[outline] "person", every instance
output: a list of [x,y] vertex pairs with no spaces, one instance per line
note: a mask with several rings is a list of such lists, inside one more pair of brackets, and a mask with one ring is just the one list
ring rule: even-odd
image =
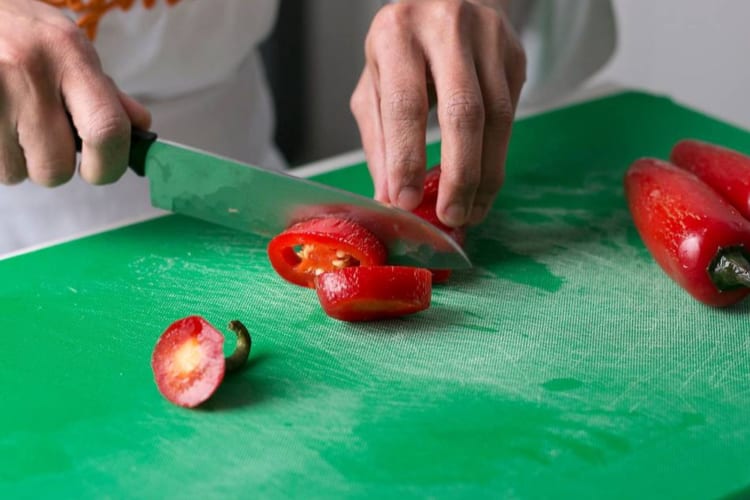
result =
[[[107,0],[0,0],[0,185],[0,252],[6,252],[121,220],[152,216],[146,181],[126,172],[130,126],[156,130],[162,137],[270,168],[284,169],[284,161],[272,142],[274,114],[257,46],[273,28],[278,0]],[[450,227],[481,222],[503,183],[505,159],[515,113],[528,75],[535,81],[527,92],[531,101],[580,83],[610,56],[614,28],[610,3],[594,0],[525,1],[495,0],[403,0],[384,4],[373,18],[365,42],[365,65],[351,99],[351,108],[358,126],[377,199],[408,210],[419,204],[425,169],[425,131],[431,106],[435,104],[442,138],[442,176],[437,208],[439,218]],[[83,142],[77,166],[71,120]],[[586,31],[611,40],[593,45]],[[517,31],[519,26],[538,26],[536,30]]]

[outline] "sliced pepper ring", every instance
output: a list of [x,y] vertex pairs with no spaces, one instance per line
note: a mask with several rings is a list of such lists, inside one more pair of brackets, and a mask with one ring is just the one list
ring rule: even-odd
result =
[[321,274],[315,278],[316,291],[323,309],[330,317],[344,321],[365,321],[397,317],[415,313],[426,309],[430,306],[432,287],[432,274],[428,269],[403,266],[373,266],[348,268]]
[[331,271],[352,267],[383,265],[387,258],[387,250],[384,244],[372,233],[360,224],[350,220],[331,217],[311,219],[294,224],[271,240],[267,248],[270,263],[277,273],[288,282],[313,289],[315,276]]

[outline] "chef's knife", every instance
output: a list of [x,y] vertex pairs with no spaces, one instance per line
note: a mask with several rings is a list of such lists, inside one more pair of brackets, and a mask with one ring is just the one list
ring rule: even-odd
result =
[[134,130],[132,135],[129,165],[137,173],[149,178],[152,204],[156,207],[266,237],[273,237],[298,220],[319,216],[338,216],[354,220],[369,229],[387,246],[391,263],[441,269],[456,269],[472,267],[470,261],[459,245],[444,232],[409,212],[382,204],[372,199],[310,180],[246,164],[189,147],[158,139],[154,133]]

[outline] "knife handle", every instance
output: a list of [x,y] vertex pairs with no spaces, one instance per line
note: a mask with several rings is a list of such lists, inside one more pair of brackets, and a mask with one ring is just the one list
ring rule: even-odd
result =
[[[149,147],[157,140],[157,134],[153,132],[143,130],[136,128],[132,128],[128,164],[131,169],[139,176],[145,176],[145,160]],[[80,152],[82,148],[82,140],[73,127],[76,151]]]

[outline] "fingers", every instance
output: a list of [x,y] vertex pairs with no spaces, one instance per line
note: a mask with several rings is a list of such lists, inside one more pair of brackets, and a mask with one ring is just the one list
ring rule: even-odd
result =
[[114,85],[103,74],[85,69],[83,73],[63,79],[62,89],[66,106],[70,113],[75,127],[82,140],[80,174],[83,179],[92,184],[106,184],[118,180],[126,169],[129,153],[131,124]]
[[145,124],[150,121],[149,114],[131,99],[123,99],[126,103],[120,102],[124,95],[119,92],[113,82],[103,73],[99,59],[93,48],[80,31],[76,29],[68,32],[64,30],[56,36],[59,48],[67,57],[59,59],[57,69],[59,73],[59,86],[64,104],[82,141],[80,172],[82,178],[91,184],[106,184],[116,181],[126,170],[129,151],[131,123],[125,107],[132,111],[137,119]]
[[[477,224],[484,219],[504,181],[505,173],[505,162],[510,138],[513,110],[507,84],[504,80],[498,79],[493,86],[483,84],[485,103],[485,125],[482,134],[483,147],[481,152],[480,169],[480,181],[477,186],[471,210],[466,223]],[[482,75],[488,80],[494,80],[493,75]]]
[[484,219],[504,181],[506,159],[516,105],[525,76],[525,58],[522,50],[507,33],[508,28],[502,17],[497,17],[495,23],[484,23],[482,36],[477,39],[484,43],[475,43],[474,50],[478,55],[476,67],[479,84],[482,92],[485,117],[481,163],[481,179],[476,192],[472,210],[468,220],[469,224],[477,224]]
[[442,32],[452,28],[453,32],[428,46],[433,48],[428,54],[437,88],[439,117],[442,137],[442,173],[437,205],[438,216],[445,225],[457,227],[467,224],[475,224],[484,219],[504,181],[505,163],[515,109],[525,77],[525,54],[506,17],[493,8],[459,3],[449,10],[447,18],[453,20]]
[[24,153],[28,178],[34,183],[48,187],[54,187],[65,183],[74,175],[76,164],[76,155],[72,132],[68,119],[63,110],[62,106],[59,102],[55,105],[45,103],[46,99],[39,99],[35,105],[31,105],[19,120],[18,125],[18,141],[22,148]]
[[128,116],[133,127],[143,130],[149,130],[151,126],[151,113],[143,105],[127,94],[119,90],[118,91],[118,98],[125,112]]
[[40,185],[55,186],[65,182],[74,174],[76,156],[70,119],[83,140],[81,174],[84,179],[97,185],[117,180],[126,168],[130,136],[130,113],[134,121],[147,128],[150,122],[148,112],[132,100],[121,94],[102,70],[94,49],[76,25],[53,9],[46,11],[35,3],[23,6],[34,9],[15,19],[24,27],[16,29],[16,24],[3,25],[1,35],[8,35],[0,52],[0,146],[0,182],[15,183],[26,177]]
[[373,82],[373,76],[374,68],[365,68],[350,101],[350,107],[358,126],[367,163],[374,186],[374,199],[386,203],[390,203],[388,192],[387,173],[385,167],[385,154],[379,105],[377,91]]
[[469,24],[460,17],[471,14],[456,12],[457,22],[451,22],[443,28],[449,32],[425,45],[430,48],[427,53],[437,94],[438,118],[440,124],[442,144],[441,159],[442,171],[436,210],[441,221],[450,227],[459,227],[467,223],[472,213],[475,195],[481,182],[485,116],[483,94],[478,80],[471,46],[459,42],[468,38],[468,34],[464,31]]
[[2,182],[8,184],[20,182],[27,177],[39,185],[51,187],[59,185],[70,179],[75,171],[75,152],[71,130],[54,83],[54,72],[43,53],[36,50],[17,50],[14,56],[2,59],[2,95],[4,103],[0,128],[2,153]]
[[[525,77],[525,58],[523,50],[502,9],[479,2],[428,0],[404,0],[381,9],[372,24],[366,44],[367,66],[352,101],[378,196],[386,190],[389,201],[407,210],[414,209],[421,199],[425,165],[425,130],[432,91],[436,97],[442,144],[441,162],[442,172],[436,209],[440,221],[453,228],[481,221],[486,215],[504,179],[504,166],[514,113]],[[377,104],[377,113],[364,109]]]
[[[0,184],[7,185],[12,185],[17,184],[26,179],[27,175],[25,158],[19,144],[15,121],[15,113],[10,105],[0,106]],[[10,88],[6,79],[1,79],[2,87],[0,87],[0,102],[5,103],[10,103],[9,96],[12,95],[12,89]],[[0,65],[0,74],[7,74],[7,72],[1,70],[8,66]]]
[[419,44],[410,31],[405,29],[397,16],[402,16],[402,10],[395,8],[381,10],[381,17],[377,22],[388,27],[375,31],[377,35],[368,38],[367,50],[377,67],[377,86],[383,138],[388,197],[392,204],[406,210],[412,210],[420,203],[426,163],[425,154],[425,133],[429,107],[427,91],[425,57]]
[[12,185],[20,183],[27,177],[26,164],[24,156],[18,142],[16,131],[7,126],[7,121],[2,119],[2,125],[0,125],[0,184],[7,185]]

